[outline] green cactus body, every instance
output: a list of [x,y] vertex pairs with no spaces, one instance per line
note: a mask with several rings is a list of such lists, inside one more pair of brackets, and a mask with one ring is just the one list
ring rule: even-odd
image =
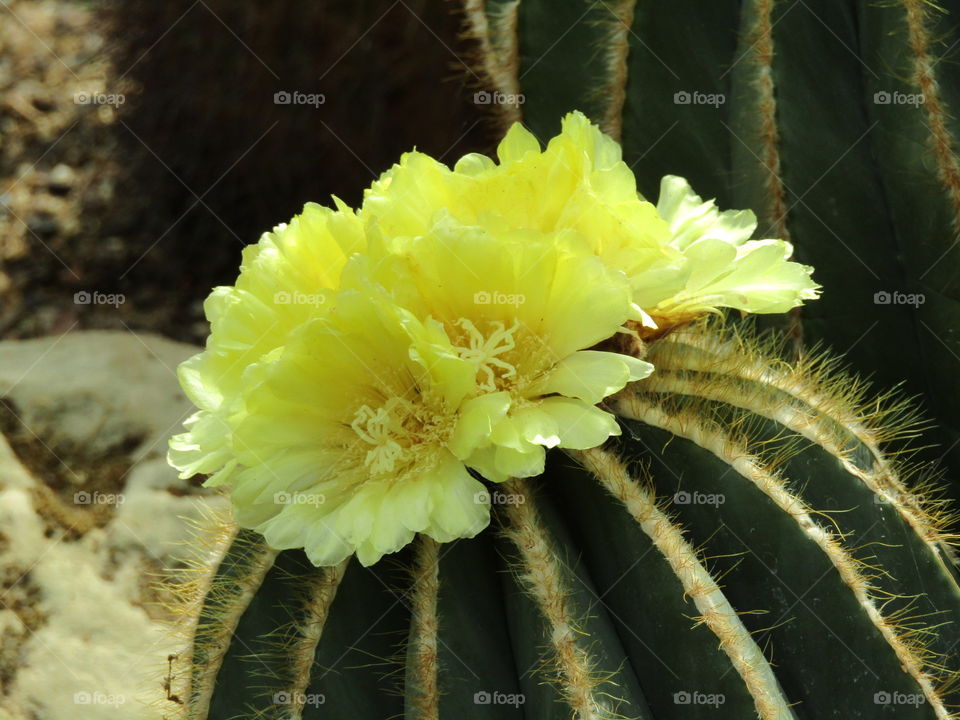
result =
[[599,449],[551,455],[544,477],[491,486],[497,522],[477,538],[442,545],[422,536],[412,547],[367,569],[353,560],[331,568],[314,568],[300,551],[272,552],[248,530],[235,535],[207,588],[184,687],[186,717],[195,719],[262,718],[578,718],[764,718],[953,718],[960,592],[950,558],[944,508],[932,496],[933,479],[912,475],[908,463],[882,454],[881,446],[919,427],[906,402],[870,400],[866,385],[839,374],[829,358],[818,355],[787,363],[785,343],[756,343],[710,322],[675,332],[651,344],[647,355],[659,372],[614,396],[609,404],[624,425],[621,440]]
[[[218,569],[190,589],[197,628],[177,680],[188,720],[355,718],[699,719],[951,718],[960,716],[960,590],[949,528],[953,519],[923,447],[908,449],[925,427],[910,401],[874,397],[865,383],[844,375],[830,355],[803,350],[807,341],[820,340],[889,387],[906,378],[909,390],[923,394],[948,445],[956,438],[957,394],[949,392],[958,345],[955,234],[960,225],[960,169],[954,151],[955,66],[937,60],[950,18],[922,0],[872,4],[844,0],[699,2],[464,0],[465,30],[475,49],[470,61],[503,127],[520,119],[543,139],[553,134],[563,113],[580,108],[620,141],[643,194],[653,195],[663,174],[682,174],[725,206],[756,208],[765,235],[790,239],[827,290],[820,301],[790,315],[775,342],[717,323],[694,324],[634,349],[657,370],[605,402],[621,423],[623,436],[599,449],[550,453],[543,477],[491,486],[495,522],[476,538],[442,545],[426,538],[367,569],[352,559],[336,567],[316,568],[299,549],[273,553],[254,532],[227,536]],[[923,292],[927,302],[914,308],[875,302],[874,292]],[[893,93],[924,93],[922,106],[882,101]]]

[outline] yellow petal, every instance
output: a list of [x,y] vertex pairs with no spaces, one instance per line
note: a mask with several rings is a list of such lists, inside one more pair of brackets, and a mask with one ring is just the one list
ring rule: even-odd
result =
[[637,380],[647,376],[653,371],[653,365],[632,357],[609,352],[587,350],[573,353],[565,358],[539,383],[534,386],[534,390],[542,394],[554,393],[583,400],[591,404],[599,403],[608,396],[622,389],[628,381]]
[[461,407],[454,431],[449,442],[450,451],[459,459],[465,460],[478,448],[488,442],[494,426],[504,418],[511,403],[510,395],[504,391],[480,395],[465,402]]
[[615,419],[611,414],[578,400],[560,397],[549,397],[542,402],[543,410],[550,413],[555,420],[560,431],[560,447],[575,449],[587,449],[596,447],[606,441],[609,437],[620,435],[620,429]]
[[508,164],[520,160],[528,153],[540,153],[540,145],[535,136],[520,123],[515,123],[510,128],[504,138],[497,147],[497,155],[501,164]]

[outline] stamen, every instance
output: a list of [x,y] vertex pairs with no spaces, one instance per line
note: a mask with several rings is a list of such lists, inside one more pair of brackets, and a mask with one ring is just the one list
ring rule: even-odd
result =
[[[404,426],[404,419],[411,409],[410,403],[402,398],[396,396],[391,398],[381,407],[375,410],[366,405],[361,406],[356,412],[351,427],[362,440],[374,447],[367,452],[363,463],[375,473],[385,473],[393,471],[397,461],[402,455],[404,448],[397,440],[408,437],[409,433]],[[395,411],[400,407],[400,418]]]
[[517,319],[511,328],[507,329],[502,321],[494,321],[490,323],[494,329],[487,338],[468,318],[461,318],[456,323],[469,334],[469,347],[456,346],[456,348],[464,358],[471,360],[477,365],[478,372],[483,374],[484,380],[478,385],[479,389],[488,392],[497,391],[495,369],[501,370],[500,378],[508,378],[516,376],[516,367],[496,356],[514,349],[517,345],[513,335],[520,325]]

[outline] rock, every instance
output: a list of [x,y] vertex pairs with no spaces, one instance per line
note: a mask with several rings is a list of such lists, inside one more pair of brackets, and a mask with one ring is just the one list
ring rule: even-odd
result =
[[11,402],[21,422],[52,448],[71,447],[83,448],[90,456],[102,455],[123,447],[129,447],[132,460],[165,455],[167,438],[179,429],[181,423],[192,412],[192,406],[180,390],[175,371],[178,364],[199,350],[192,346],[168,340],[154,334],[129,331],[71,331],[61,336],[0,342],[0,398]]
[[[175,366],[197,349],[150,334],[72,331],[60,337],[0,342],[0,395],[17,413],[35,444],[14,450],[0,434],[0,575],[3,581],[4,608],[0,613],[0,676],[5,678],[0,699],[0,720],[59,720],[70,717],[97,720],[120,717],[159,720],[176,716],[179,706],[167,700],[164,685],[168,655],[185,652],[183,628],[177,629],[159,601],[165,596],[155,584],[156,574],[206,547],[195,538],[229,510],[226,497],[186,485],[165,462],[166,441],[192,409],[175,380]],[[92,446],[97,452],[79,459],[67,453],[57,457],[65,465],[78,467],[101,454],[113,463],[118,454],[125,454],[110,505],[76,501],[77,493],[94,494],[45,482],[23,463],[17,452],[88,451]],[[99,474],[116,471],[95,463],[86,468],[91,490],[98,487]]]
[[[72,717],[96,720],[133,716],[141,720],[164,720],[176,707],[164,704],[163,667],[168,655],[183,651],[183,639],[165,622],[152,618],[145,608],[153,599],[144,597],[143,552],[129,545],[129,531],[118,524],[90,531],[75,543],[55,535],[49,538],[44,520],[34,511],[31,492],[25,487],[8,487],[0,492],[0,526],[5,540],[0,560],[5,573],[18,573],[16,588],[28,588],[32,604],[9,597],[4,598],[19,605],[16,616],[3,618],[4,641],[3,672],[12,676],[7,693],[0,702],[16,718],[55,720]],[[168,539],[171,547],[184,540],[184,522]],[[21,613],[32,618],[28,633],[19,619]],[[169,551],[163,559],[170,562]]]

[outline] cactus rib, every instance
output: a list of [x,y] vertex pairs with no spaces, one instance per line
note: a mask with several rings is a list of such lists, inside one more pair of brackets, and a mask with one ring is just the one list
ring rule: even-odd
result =
[[794,716],[767,660],[714,579],[683,535],[682,531],[657,505],[654,494],[632,478],[624,464],[610,450],[594,449],[573,454],[625,508],[665,558],[682,584],[685,595],[692,599],[701,614],[699,620],[713,632],[752,696],[759,716],[763,720],[788,720]]
[[935,60],[930,51],[931,38],[927,22],[929,0],[900,0],[906,15],[909,43],[912,54],[913,76],[912,80],[923,96],[924,101],[922,106],[927,117],[927,124],[930,134],[930,141],[940,180],[945,186],[954,212],[953,223],[954,230],[960,231],[960,162],[955,151],[955,143],[947,124],[949,112],[944,101],[934,71]]
[[344,561],[337,565],[324,568],[317,574],[308,576],[303,619],[298,622],[298,638],[287,650],[290,660],[290,673],[293,680],[287,692],[291,702],[289,714],[284,720],[300,720],[303,714],[305,697],[311,679],[316,651],[334,599],[347,567],[349,561]]
[[782,177],[777,107],[772,67],[774,52],[772,28],[772,15],[774,0],[754,0],[752,4],[756,18],[755,22],[745,41],[751,44],[746,54],[752,54],[757,68],[754,86],[759,95],[760,138],[761,142],[760,157],[768,172],[766,184],[769,197],[768,220],[773,234],[785,240],[790,240],[787,225],[786,192]]
[[636,0],[620,0],[612,6],[605,3],[605,7],[611,16],[608,25],[607,43],[605,48],[608,77],[605,82],[599,85],[602,98],[606,101],[603,116],[600,120],[600,126],[605,132],[619,142],[622,136],[623,124],[623,110],[627,95],[626,90],[628,71],[627,61],[630,49],[629,36],[633,22]]
[[[884,458],[885,467],[869,470],[859,467],[852,458],[853,449],[842,444],[843,438],[824,416],[816,414],[811,408],[784,403],[781,398],[759,387],[747,385],[734,386],[715,376],[704,374],[691,377],[689,373],[665,372],[660,373],[644,387],[645,392],[690,396],[723,403],[749,411],[778,423],[809,440],[838,458],[845,470],[894,507],[915,533],[939,557],[943,552],[953,555],[942,529],[944,521],[936,515],[936,507],[928,509],[921,506],[917,491],[908,492],[893,468]],[[928,504],[937,505],[937,500],[927,500]],[[935,492],[935,485],[928,489]]]
[[439,584],[439,546],[437,542],[425,535],[419,535],[412,571],[412,588],[410,592],[411,623],[407,666],[406,687],[409,715],[417,720],[439,720],[438,657],[438,636],[439,624],[437,611]]
[[193,643],[188,707],[190,720],[206,718],[216,685],[216,678],[230,646],[232,636],[244,612],[249,605],[275,560],[278,552],[268,547],[258,532],[235,528],[229,547],[215,571],[198,620]]
[[549,536],[533,503],[528,501],[531,496],[527,482],[515,478],[508,485],[509,491],[519,497],[523,497],[525,501],[507,504],[504,513],[506,520],[503,531],[516,547],[521,556],[520,578],[545,619],[548,629],[547,635],[561,682],[563,696],[574,712],[575,720],[600,720],[604,717],[598,697],[599,682],[591,658],[576,642],[576,621],[568,601],[569,592],[556,551],[551,544]]
[[902,632],[892,619],[885,616],[863,562],[855,558],[844,546],[842,533],[836,534],[813,520],[814,511],[803,500],[788,489],[784,481],[729,432],[717,424],[704,419],[704,415],[689,411],[679,415],[665,412],[656,402],[645,399],[637,392],[617,402],[617,412],[623,417],[665,430],[676,436],[685,438],[707,450],[726,463],[740,476],[753,483],[785,513],[793,518],[806,536],[818,546],[837,570],[842,580],[854,595],[869,619],[896,654],[903,668],[918,685],[939,719],[946,720],[951,717],[937,688],[936,672],[943,669],[927,658],[930,653],[920,642],[918,634]]
[[[466,0],[463,7],[464,23],[464,37],[477,43],[479,48],[472,59],[474,68],[483,84],[496,92],[515,96],[519,94],[519,79],[518,75],[519,57],[517,28],[519,0],[491,3],[486,0]],[[520,105],[516,103],[492,103],[503,133],[512,123],[521,119]],[[491,5],[497,6],[492,10]]]
[[[835,362],[826,356],[809,353],[792,366],[775,365],[764,359],[778,354],[777,346],[751,341],[743,335],[734,340],[719,341],[700,329],[678,334],[657,345],[650,356],[663,371],[650,379],[643,389],[654,392],[678,392],[716,400],[746,409],[781,423],[837,456],[848,470],[876,493],[881,493],[937,556],[952,556],[951,536],[947,529],[954,519],[938,509],[936,500],[925,502],[926,495],[909,491],[890,457],[879,449],[881,443],[913,435],[924,426],[904,401],[891,401],[885,409],[880,401],[875,401],[868,407],[864,401],[866,386],[855,379],[845,378],[834,371]],[[871,467],[859,467],[851,457],[850,439],[867,449]],[[749,383],[753,387],[732,389],[729,382],[730,377]],[[764,391],[780,393],[790,400],[788,404]]]

